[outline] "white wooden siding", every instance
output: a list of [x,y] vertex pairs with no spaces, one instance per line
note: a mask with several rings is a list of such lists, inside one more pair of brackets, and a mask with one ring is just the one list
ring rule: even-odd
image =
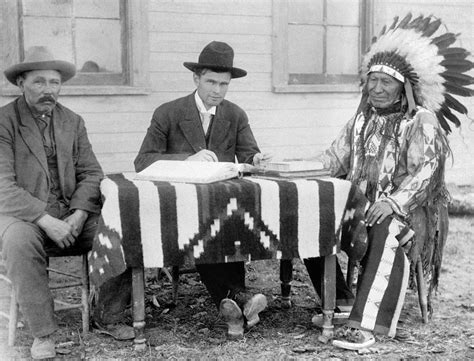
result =
[[[234,65],[248,71],[248,77],[232,80],[227,97],[247,111],[253,131],[262,150],[269,151],[279,158],[311,158],[327,147],[356,109],[360,98],[359,93],[273,93],[271,88],[272,30],[272,0],[149,0],[148,29],[150,94],[129,96],[63,96],[60,101],[83,116],[95,151],[106,172],[133,171],[133,163],[155,108],[163,103],[188,94],[194,90],[191,72],[181,64],[186,61],[197,61],[200,52],[205,45],[214,40],[225,41],[235,49]],[[443,19],[449,26],[450,31],[462,33],[460,45],[474,51],[472,22],[473,14],[473,2],[469,0],[444,1],[438,0],[375,0],[374,4],[375,18],[374,30],[377,34],[383,24],[390,23],[395,14],[404,15],[408,10],[415,14],[433,14]],[[448,170],[448,179],[459,184],[474,183],[474,163],[470,156],[474,150],[474,125],[469,129],[466,125],[463,130],[464,144],[457,132],[450,137],[455,160],[454,167]],[[12,97],[0,97],[0,105],[11,101]],[[470,112],[474,114],[474,100],[467,101]]]

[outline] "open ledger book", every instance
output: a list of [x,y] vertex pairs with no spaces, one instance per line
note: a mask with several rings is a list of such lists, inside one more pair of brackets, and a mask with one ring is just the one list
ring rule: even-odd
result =
[[249,164],[225,162],[198,162],[186,161],[158,160],[142,171],[136,174],[135,180],[143,180],[194,183],[210,183],[218,181],[240,177],[246,174],[252,174],[259,177],[272,178],[299,178],[322,177],[330,176],[328,170],[324,169],[322,163],[318,162],[300,161],[269,162],[258,168]]
[[243,175],[243,173],[250,173],[254,171],[254,167],[249,164],[240,164],[228,162],[204,162],[182,161],[160,160],[155,162],[145,169],[135,175],[135,180],[142,180],[163,181],[172,182],[199,183],[209,183],[238,177]]

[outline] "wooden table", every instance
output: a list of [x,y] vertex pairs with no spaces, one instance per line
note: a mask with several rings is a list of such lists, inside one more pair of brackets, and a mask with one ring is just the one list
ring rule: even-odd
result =
[[106,280],[120,274],[130,267],[133,275],[133,324],[136,334],[135,343],[138,348],[145,343],[144,268],[159,268],[173,266],[271,259],[289,260],[297,258],[325,257],[325,272],[323,280],[323,312],[325,317],[323,336],[329,339],[333,335],[332,318],[335,306],[335,273],[336,255],[340,250],[359,247],[347,237],[340,236],[356,226],[363,218],[366,201],[364,196],[350,182],[331,178],[320,179],[276,180],[248,177],[206,184],[194,184],[142,181],[135,181],[132,174],[112,174],[102,181],[103,208],[97,235],[89,258],[91,282],[98,286]]

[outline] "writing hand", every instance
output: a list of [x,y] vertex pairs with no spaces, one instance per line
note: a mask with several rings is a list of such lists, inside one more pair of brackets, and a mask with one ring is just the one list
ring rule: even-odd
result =
[[370,207],[366,214],[365,221],[371,228],[375,223],[379,224],[385,220],[385,218],[393,214],[393,210],[391,206],[388,202],[377,201]]
[[214,162],[218,162],[218,159],[215,153],[211,151],[206,149],[201,150],[195,154],[190,156],[185,160],[190,161],[197,161]]
[[71,225],[64,221],[51,216],[48,213],[35,222],[45,233],[52,240],[62,249],[67,248],[73,245],[76,240],[72,233],[73,229]]

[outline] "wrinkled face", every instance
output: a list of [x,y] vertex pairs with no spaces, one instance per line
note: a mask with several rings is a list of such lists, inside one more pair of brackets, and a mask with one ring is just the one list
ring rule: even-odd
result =
[[220,104],[224,99],[227,92],[228,88],[231,78],[230,72],[217,73],[210,70],[206,70],[200,75],[194,74],[193,76],[195,85],[196,85],[198,94],[202,100],[206,108],[207,109]]
[[386,108],[390,106],[400,99],[400,95],[402,90],[402,83],[391,76],[387,74],[380,72],[373,72],[368,75],[367,82],[367,88],[369,96],[369,101],[374,107],[379,108]]
[[34,70],[25,73],[17,79],[17,84],[23,93],[28,104],[34,112],[40,114],[49,113],[55,107],[61,87],[61,76],[59,72],[55,70]]

